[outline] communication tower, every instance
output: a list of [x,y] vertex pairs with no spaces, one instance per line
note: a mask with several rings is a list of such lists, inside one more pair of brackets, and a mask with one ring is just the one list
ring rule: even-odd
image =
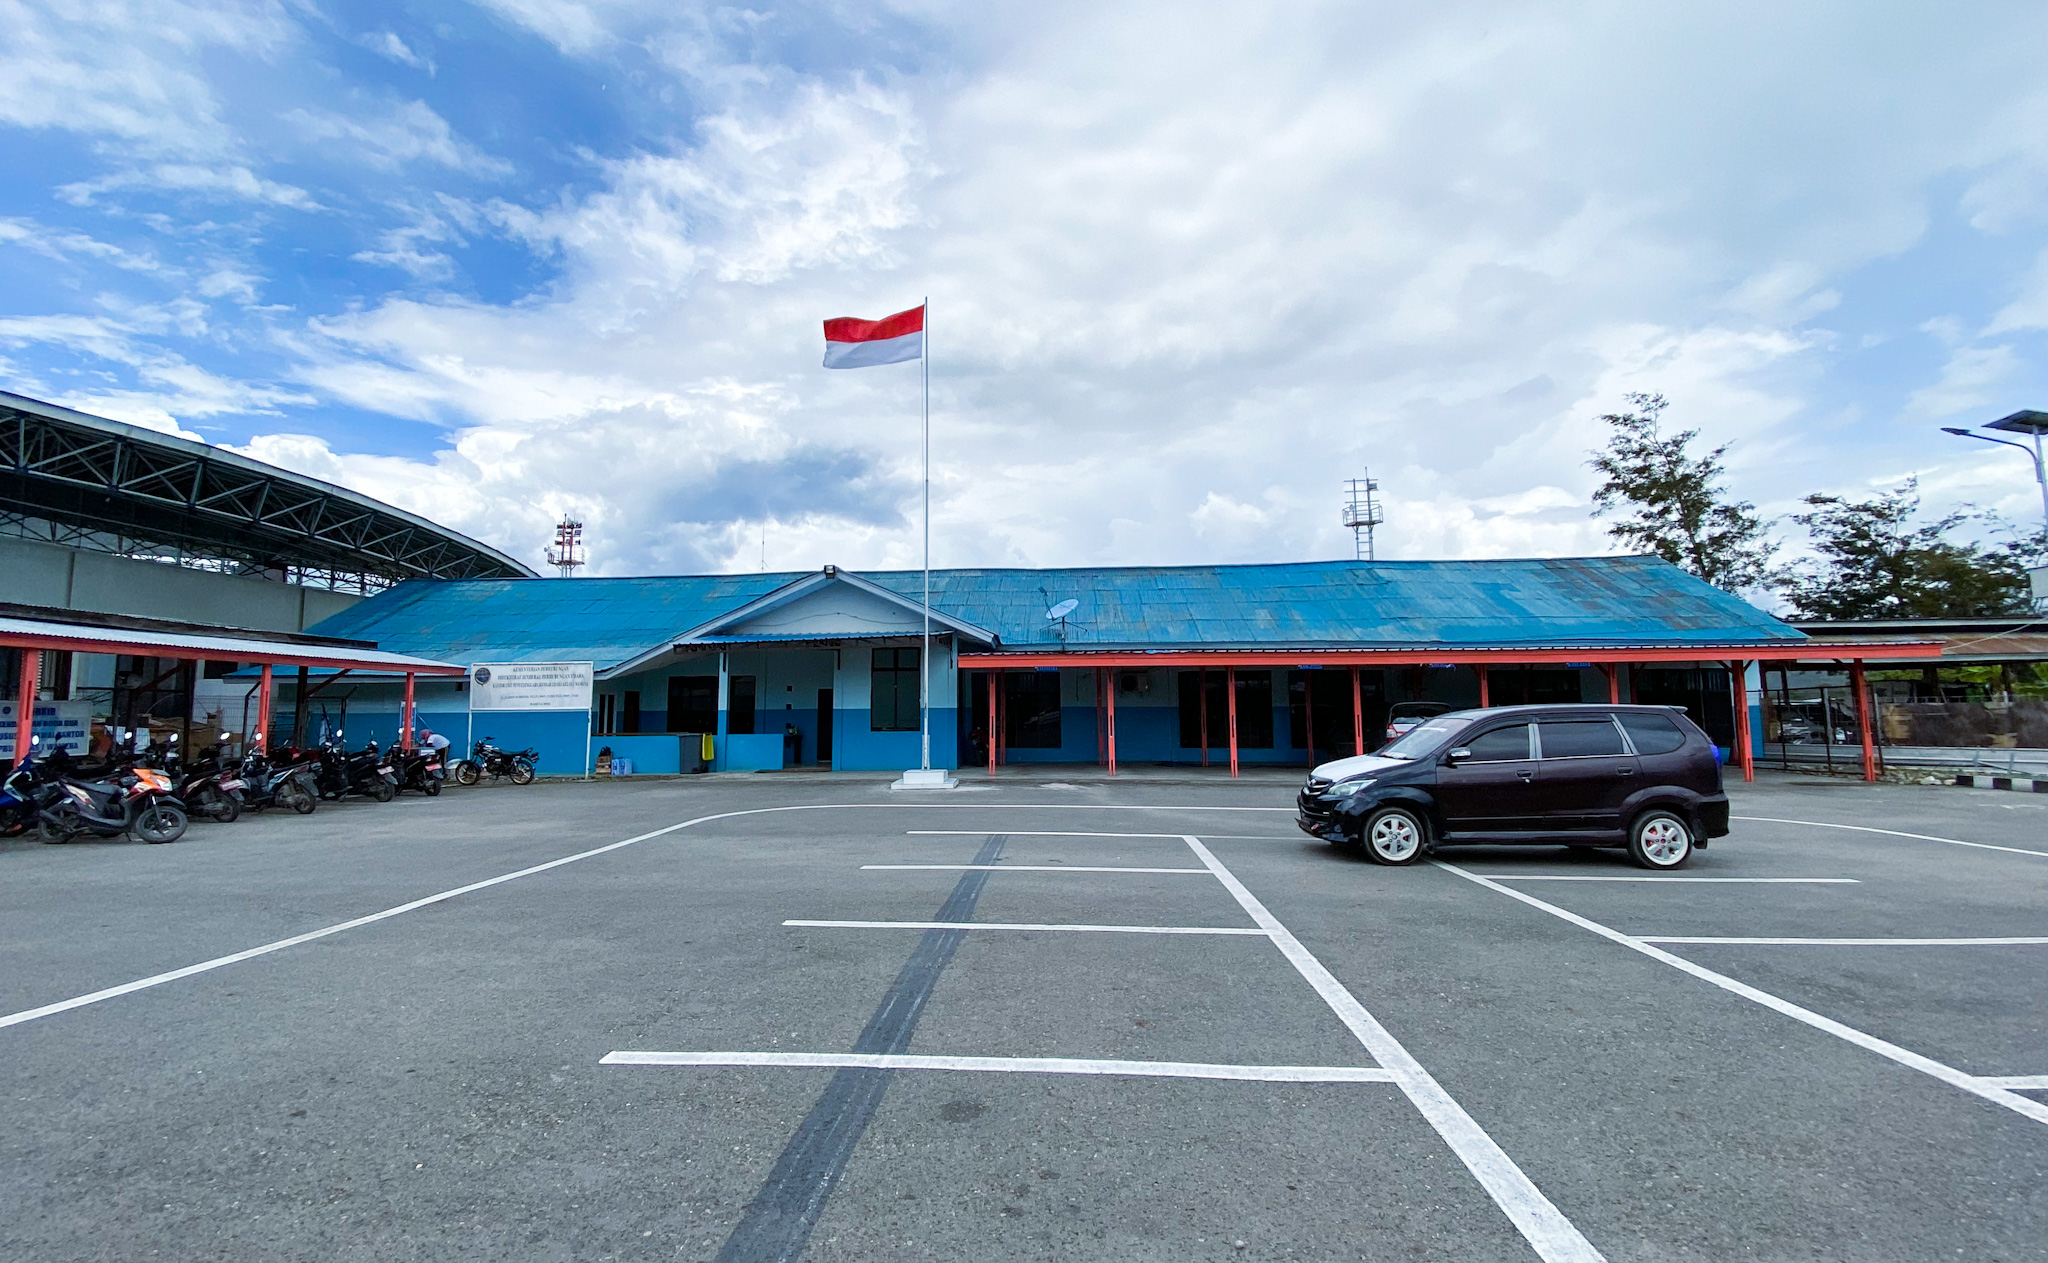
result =
[[1378,483],[1370,477],[1347,480],[1344,510],[1344,525],[1354,532],[1356,560],[1375,560],[1373,528],[1383,523],[1384,519],[1377,497]]
[[554,545],[547,549],[547,562],[556,567],[561,578],[572,577],[576,569],[587,563],[582,540],[583,523],[566,517],[558,524]]

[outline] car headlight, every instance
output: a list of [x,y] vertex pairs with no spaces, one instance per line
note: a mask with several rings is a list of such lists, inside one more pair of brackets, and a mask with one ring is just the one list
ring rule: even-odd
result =
[[1339,782],[1331,786],[1327,792],[1331,797],[1348,797],[1374,784],[1374,778],[1359,778]]

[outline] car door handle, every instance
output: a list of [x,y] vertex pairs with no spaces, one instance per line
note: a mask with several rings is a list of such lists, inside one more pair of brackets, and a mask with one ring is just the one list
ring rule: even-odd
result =
[[1533,779],[1534,774],[1533,770],[1517,770],[1517,776],[1524,781],[1528,781]]
[[1634,774],[1635,769],[1631,767],[1621,767],[1615,770],[1618,776],[1630,776]]

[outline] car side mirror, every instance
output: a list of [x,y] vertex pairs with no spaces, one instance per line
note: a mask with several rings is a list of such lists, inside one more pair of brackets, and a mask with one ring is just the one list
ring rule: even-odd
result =
[[1472,757],[1472,751],[1468,748],[1460,747],[1448,751],[1444,757],[1444,764],[1453,766]]

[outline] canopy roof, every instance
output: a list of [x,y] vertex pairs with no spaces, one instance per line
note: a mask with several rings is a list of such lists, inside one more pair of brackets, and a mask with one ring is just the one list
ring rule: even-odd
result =
[[397,674],[463,675],[464,666],[379,649],[374,643],[325,636],[265,632],[187,624],[164,620],[0,604],[0,646],[36,650],[59,650],[186,659],[381,671]]
[[423,518],[353,491],[225,450],[0,390],[0,518],[45,524],[39,534],[55,542],[123,553],[157,551],[220,559],[254,570],[312,569],[398,581],[426,577],[529,577],[533,571],[502,552]]

